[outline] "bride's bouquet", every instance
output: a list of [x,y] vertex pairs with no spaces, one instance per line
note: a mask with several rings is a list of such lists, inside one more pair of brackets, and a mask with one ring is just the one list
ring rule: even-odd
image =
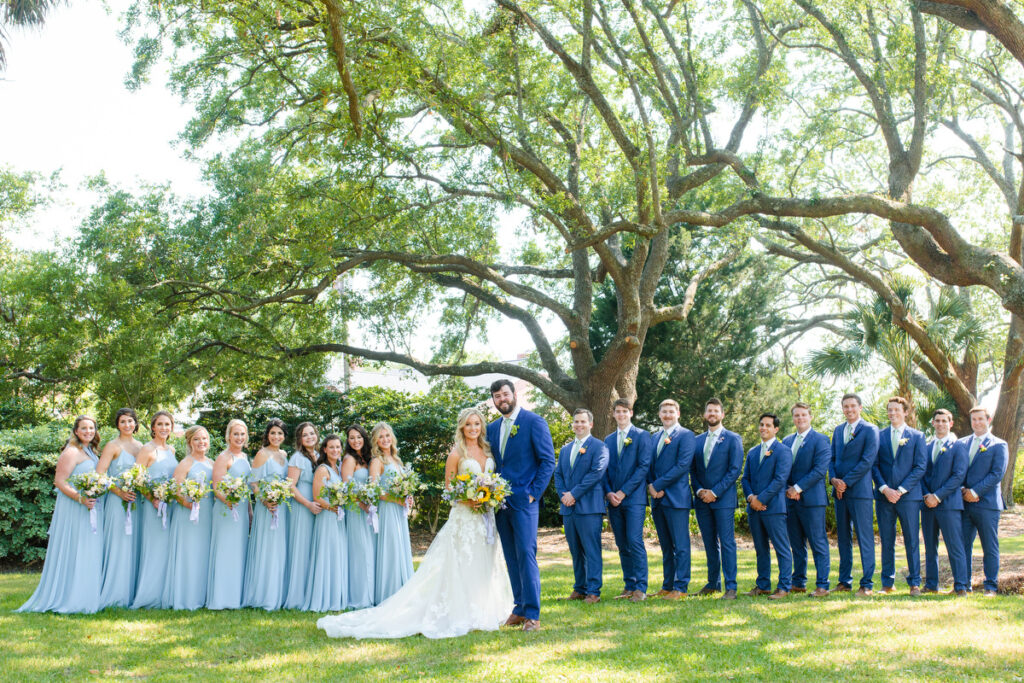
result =
[[237,508],[239,503],[248,500],[251,492],[245,478],[226,475],[214,486],[215,492],[223,496],[231,511],[234,522],[240,521]]
[[197,480],[187,479],[179,485],[179,494],[190,501],[190,521],[198,524],[199,518],[201,501],[211,492],[211,487],[206,483],[205,479]]
[[[115,479],[115,486],[123,491],[139,493],[146,491],[149,483],[149,476],[148,469],[137,464],[122,473]],[[135,507],[135,503],[122,500],[122,506],[126,513],[125,520],[125,535],[132,535],[132,519],[131,512]]]
[[350,497],[351,483],[342,481],[336,481],[322,485],[320,493],[320,498],[327,502],[330,506],[336,508],[337,512],[337,518],[339,522],[343,521],[345,513],[343,508],[351,502]]
[[409,467],[392,474],[387,480],[386,493],[391,497],[404,500],[406,516],[410,514],[414,501],[414,496],[428,488],[426,484],[422,482],[421,476]]
[[[96,499],[108,492],[115,482],[107,475],[92,471],[70,477],[68,481],[71,486],[76,489],[82,498]],[[97,509],[94,505],[89,511],[90,529],[93,534],[98,534]]]
[[350,498],[350,503],[355,504],[361,503],[367,507],[368,520],[374,532],[378,533],[379,529],[379,525],[377,513],[377,507],[381,497],[386,493],[377,482],[366,481],[368,482],[356,483],[351,486],[349,494]]
[[476,474],[461,474],[454,477],[450,488],[442,492],[442,498],[453,505],[466,501],[476,503],[470,509],[483,515],[487,541],[488,544],[494,544],[495,530],[494,511],[506,508],[506,500],[511,492],[510,484],[500,475],[492,472]]
[[257,484],[257,499],[266,504],[274,505],[275,508],[272,513],[271,530],[277,530],[279,521],[279,509],[281,504],[287,505],[289,510],[291,509],[290,500],[293,496],[290,481],[278,478],[260,480]]

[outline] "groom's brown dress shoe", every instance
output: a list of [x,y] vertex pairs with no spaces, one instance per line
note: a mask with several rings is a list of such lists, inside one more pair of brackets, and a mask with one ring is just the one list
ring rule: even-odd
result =
[[522,630],[525,632],[535,632],[540,630],[540,624],[539,620],[531,619],[524,620]]
[[631,597],[634,591],[624,590],[620,594],[613,597],[614,600],[622,599],[626,599]]
[[792,588],[791,588],[790,592],[795,593],[806,593],[807,591],[806,587],[794,587]]
[[665,589],[660,589],[655,595],[655,597],[662,597],[672,591],[670,591]]
[[768,600],[779,600],[784,598],[788,596],[789,591],[781,590],[776,590],[775,592],[768,596]]
[[634,590],[631,594],[629,598],[631,602],[640,602],[646,600],[647,596],[645,592],[638,590]]
[[584,600],[586,596],[585,594],[573,590],[571,594],[566,599],[571,601],[574,600]]
[[527,620],[522,615],[511,614],[505,622],[503,626],[516,626],[521,624]]
[[829,596],[829,590],[824,588],[818,587],[813,592],[808,594],[808,597],[817,598],[821,598]]
[[747,595],[753,597],[764,595],[770,595],[771,591],[755,587],[746,593]]
[[600,596],[591,594],[590,594],[585,597],[584,602],[587,604],[595,604],[601,600]]
[[661,598],[664,600],[680,600],[686,597],[686,594],[680,591],[673,590],[668,593]]

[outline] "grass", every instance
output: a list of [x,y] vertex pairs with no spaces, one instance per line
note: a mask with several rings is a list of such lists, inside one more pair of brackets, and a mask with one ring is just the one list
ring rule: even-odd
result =
[[[713,598],[692,598],[675,604],[652,600],[639,604],[608,600],[593,606],[557,600],[571,591],[571,569],[566,555],[542,554],[542,632],[474,633],[460,639],[433,641],[418,637],[394,641],[330,640],[315,628],[315,615],[290,611],[185,612],[111,610],[93,616],[25,615],[12,613],[33,591],[39,574],[0,574],[0,680],[347,680],[416,679],[441,682],[455,678],[483,680],[721,680],[725,679],[828,680],[1020,680],[1024,667],[1024,601],[1019,595],[957,599],[944,596],[910,599],[901,580],[898,595],[859,599],[843,593],[818,602],[798,595],[776,604],[743,596],[730,604]],[[605,552],[605,595],[622,590],[616,555]],[[740,551],[740,591],[751,588],[755,574],[753,550]],[[693,590],[701,588],[705,573],[703,551],[693,549]],[[1024,555],[1024,537],[1006,538],[1001,547],[1006,558]],[[652,580],[660,580],[660,555],[651,555]]]

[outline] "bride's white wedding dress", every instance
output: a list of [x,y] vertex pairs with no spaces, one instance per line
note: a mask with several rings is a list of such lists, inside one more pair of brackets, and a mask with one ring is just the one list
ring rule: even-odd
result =
[[[460,504],[453,506],[448,520],[438,533],[413,576],[400,590],[375,607],[321,618],[316,623],[330,637],[377,638],[398,638],[418,634],[431,638],[443,638],[461,636],[473,630],[497,630],[514,608],[513,596],[500,542],[495,533],[494,544],[487,544],[483,516]],[[480,474],[479,462],[465,457],[459,464],[458,473]],[[493,459],[486,460],[487,471],[494,471]]]

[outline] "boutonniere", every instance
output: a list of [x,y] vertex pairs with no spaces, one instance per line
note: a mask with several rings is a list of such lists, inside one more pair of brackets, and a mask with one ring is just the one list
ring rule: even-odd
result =
[[631,445],[633,441],[631,437],[626,437],[623,442],[623,445],[626,446]]
[[940,454],[946,452],[947,450],[946,446],[944,444],[942,447],[941,445],[939,452]]
[[855,427],[851,429],[850,436],[851,441],[856,435],[856,427]]
[[983,452],[987,451],[987,445],[988,441],[981,443],[979,446],[979,452]]
[[663,445],[667,445],[671,443],[671,438],[670,436],[666,436],[663,441]]
[[900,439],[899,438],[898,444],[899,446],[903,446],[908,442],[909,438],[905,437]]
[[519,426],[518,424],[513,424],[510,430],[509,435],[510,438],[515,436],[518,432]]
[[579,454],[585,454],[587,449],[585,448],[587,447],[581,447],[579,450]]
[[723,437],[725,436],[720,436],[717,440],[716,444],[717,443],[724,443],[725,438]]
[[765,452],[764,457],[766,458],[772,455],[773,450],[767,450],[769,451]]

